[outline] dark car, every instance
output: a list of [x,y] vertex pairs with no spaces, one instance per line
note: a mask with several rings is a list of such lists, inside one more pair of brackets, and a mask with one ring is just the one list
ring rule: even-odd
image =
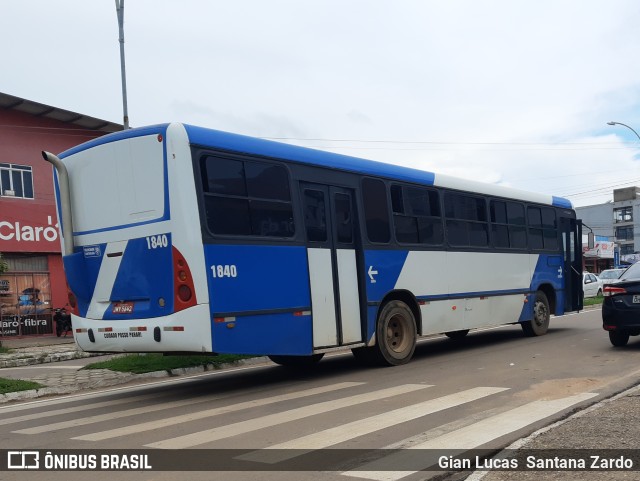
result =
[[604,287],[604,298],[602,310],[603,328],[609,332],[610,341],[614,346],[621,347],[626,345],[630,336],[640,335],[640,263],[636,263],[627,269],[616,282]]

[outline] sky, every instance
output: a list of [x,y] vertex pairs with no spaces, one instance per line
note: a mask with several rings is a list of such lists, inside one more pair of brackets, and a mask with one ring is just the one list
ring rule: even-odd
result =
[[[612,189],[640,185],[640,138],[624,125],[607,126],[609,120],[626,124],[640,133],[640,2],[634,0],[301,0],[126,0],[124,14],[126,69],[129,119],[133,127],[176,121],[248,135],[568,198],[576,207],[612,201]],[[114,0],[2,0],[0,92],[122,124],[122,94],[117,14]]]

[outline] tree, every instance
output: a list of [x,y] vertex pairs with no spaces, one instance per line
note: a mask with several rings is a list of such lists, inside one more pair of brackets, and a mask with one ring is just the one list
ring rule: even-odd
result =
[[2,259],[2,255],[0,252],[0,274],[2,274],[8,270],[8,265],[6,261]]

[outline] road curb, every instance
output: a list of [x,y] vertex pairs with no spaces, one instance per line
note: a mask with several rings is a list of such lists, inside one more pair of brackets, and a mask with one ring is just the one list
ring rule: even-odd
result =
[[[524,448],[535,439],[544,434],[575,419],[585,416],[596,410],[601,409],[621,398],[640,392],[640,384],[635,385],[592,404],[584,408],[580,409],[557,421],[541,428],[527,436],[517,440],[493,456],[498,459],[505,457],[503,453],[506,451],[511,452]],[[466,479],[466,481],[480,481],[486,477],[492,471],[480,471],[478,470],[471,473]]]
[[[268,357],[258,357],[256,358],[245,359],[219,365],[212,365],[156,371],[152,372],[139,374],[125,373],[117,373],[122,375],[120,376],[112,377],[64,386],[46,387],[37,389],[13,392],[4,394],[0,394],[0,405],[16,401],[20,401],[31,400],[47,396],[66,394],[71,394],[80,391],[110,387],[144,379],[176,377],[191,375],[253,365],[264,364],[268,363]],[[104,369],[110,373],[117,372]],[[81,356],[84,357],[93,357],[91,356]]]

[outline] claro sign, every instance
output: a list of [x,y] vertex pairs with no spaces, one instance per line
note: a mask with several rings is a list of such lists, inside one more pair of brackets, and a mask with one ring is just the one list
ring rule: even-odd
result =
[[14,239],[18,242],[38,242],[42,240],[53,242],[58,240],[58,224],[52,225],[52,220],[51,216],[47,216],[47,226],[41,226],[23,225],[19,222],[12,223],[7,221],[0,221],[0,239],[8,241]]
[[55,216],[47,213],[32,215],[29,219],[17,220],[4,218],[0,213],[0,252],[60,252],[60,247],[58,225]]

